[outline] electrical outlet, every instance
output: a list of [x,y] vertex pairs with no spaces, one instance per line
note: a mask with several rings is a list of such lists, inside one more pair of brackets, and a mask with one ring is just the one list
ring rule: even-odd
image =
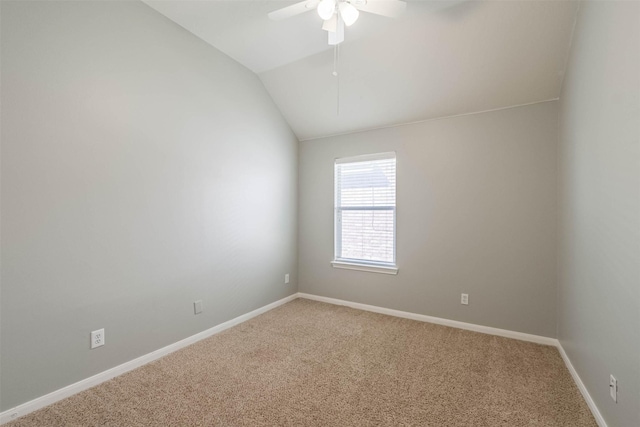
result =
[[617,383],[617,379],[612,375],[610,375],[610,385],[609,383],[610,391],[610,395],[613,401],[617,403],[617,389],[618,391]]
[[203,308],[202,307],[202,300],[198,300],[194,302],[194,314],[198,314],[202,313]]
[[288,273],[286,274],[285,275],[284,283],[287,284],[289,283],[290,279],[290,277]]
[[466,305],[468,305],[468,294],[462,293],[461,296],[461,304]]
[[89,348],[93,349],[104,345],[105,343],[105,333],[104,329],[98,329],[100,330],[92,331],[91,334],[91,347]]

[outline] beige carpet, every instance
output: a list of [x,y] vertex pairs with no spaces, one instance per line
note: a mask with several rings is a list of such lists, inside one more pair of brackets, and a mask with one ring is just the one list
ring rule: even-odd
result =
[[299,299],[164,358],[12,422],[8,426],[421,426],[597,426],[555,348]]

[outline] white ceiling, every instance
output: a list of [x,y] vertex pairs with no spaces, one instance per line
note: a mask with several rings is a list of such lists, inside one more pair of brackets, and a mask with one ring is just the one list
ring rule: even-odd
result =
[[326,33],[320,29],[322,20],[313,11],[282,21],[270,21],[266,13],[296,2],[276,0],[230,0],[226,1],[144,0],[147,4],[257,73],[300,140],[433,118],[499,108],[557,98],[560,92],[578,2],[561,0],[434,1],[410,0],[402,18],[392,19],[362,13],[359,20],[345,32],[345,42],[340,45],[339,73],[340,111],[337,115],[338,78],[332,76],[334,52],[327,44]]

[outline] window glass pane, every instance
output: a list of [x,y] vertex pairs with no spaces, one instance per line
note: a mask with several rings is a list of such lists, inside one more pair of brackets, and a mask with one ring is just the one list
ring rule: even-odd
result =
[[340,164],[336,165],[337,171],[337,187],[339,192],[339,197],[337,201],[337,206],[343,207],[348,206],[395,206],[395,159],[389,159],[377,161]]
[[395,223],[396,185],[396,162],[394,153],[387,155],[376,155],[377,159],[362,161],[347,159],[339,159],[335,165],[335,235],[336,249],[335,258],[340,259],[359,260],[371,262],[395,263]]
[[347,211],[342,211],[342,242],[341,246],[342,250],[341,258],[345,258],[393,263],[394,217],[394,212],[391,210],[349,210]]

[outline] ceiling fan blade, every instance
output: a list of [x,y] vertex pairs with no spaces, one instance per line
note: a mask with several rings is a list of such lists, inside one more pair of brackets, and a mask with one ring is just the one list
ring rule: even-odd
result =
[[281,20],[289,18],[295,16],[313,9],[317,7],[319,0],[305,0],[294,4],[268,13],[268,17],[273,20]]
[[352,0],[350,3],[359,10],[370,13],[394,18],[398,17],[406,9],[406,2],[399,0]]

